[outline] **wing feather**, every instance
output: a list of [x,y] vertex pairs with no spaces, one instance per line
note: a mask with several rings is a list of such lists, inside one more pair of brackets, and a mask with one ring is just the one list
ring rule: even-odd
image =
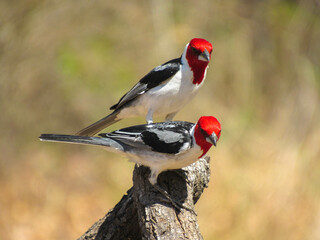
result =
[[128,92],[120,99],[118,103],[110,107],[110,110],[116,110],[120,108],[126,104],[130,102],[136,98],[140,95],[157,86],[167,81],[175,74],[179,71],[181,63],[181,58],[177,58],[167,62],[155,68],[146,75]]
[[111,133],[100,134],[100,136],[110,138],[114,140],[130,146],[134,148],[138,148],[141,150],[149,151],[152,150],[156,152],[174,154],[178,154],[187,150],[192,146],[192,140],[190,134],[190,130],[194,124],[187,122],[177,121],[175,122],[147,124],[134,126],[118,130]]

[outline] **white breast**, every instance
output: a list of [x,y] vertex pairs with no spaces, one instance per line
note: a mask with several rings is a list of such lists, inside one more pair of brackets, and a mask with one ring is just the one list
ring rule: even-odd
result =
[[199,146],[196,145],[187,151],[181,154],[172,154],[158,153],[146,151],[138,151],[130,153],[128,152],[125,153],[130,160],[134,162],[151,168],[155,168],[159,170],[159,171],[163,171],[173,169],[179,169],[187,166],[197,161],[202,154],[203,153]]
[[193,84],[193,73],[190,68],[185,57],[185,52],[184,52],[181,59],[182,63],[181,68],[173,77],[162,84],[146,92],[137,98],[134,104],[127,108],[124,108],[119,115],[119,118],[127,117],[146,116],[150,109],[154,113],[151,115],[161,115],[161,116],[176,112],[177,112],[187,104],[196,94],[203,83],[206,75],[206,69],[205,72],[203,81],[199,84]]
[[198,90],[201,85],[196,85],[192,83],[193,79],[193,74],[188,66],[182,69],[175,74],[171,79],[160,85],[152,89],[145,93],[136,100],[138,100],[132,110],[134,111],[129,115],[146,115],[151,108],[155,115],[165,115],[170,113],[179,111],[185,105],[194,97]]

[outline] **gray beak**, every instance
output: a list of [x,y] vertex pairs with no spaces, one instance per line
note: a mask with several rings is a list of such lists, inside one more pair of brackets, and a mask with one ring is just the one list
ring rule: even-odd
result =
[[217,135],[214,133],[212,133],[212,135],[208,137],[210,142],[215,146],[216,146],[218,139]]
[[198,59],[204,61],[208,62],[209,60],[210,62],[210,55],[208,51],[207,50],[206,48],[199,56]]

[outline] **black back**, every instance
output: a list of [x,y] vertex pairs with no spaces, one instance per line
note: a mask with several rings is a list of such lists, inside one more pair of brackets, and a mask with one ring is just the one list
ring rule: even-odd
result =
[[109,133],[99,134],[103,137],[108,137],[125,144],[129,145],[133,147],[141,148],[142,146],[150,148],[154,151],[157,152],[173,154],[179,153],[182,147],[188,148],[192,146],[192,139],[190,133],[189,133],[194,124],[189,122],[179,121],[171,121],[173,122],[168,122],[148,124],[138,125],[122,129]]
[[181,64],[181,58],[177,58],[169,61],[155,68],[146,75],[128,92],[120,99],[118,103],[110,107],[110,110],[116,110],[120,108],[133,100],[140,95],[157,86],[161,84],[172,77],[175,74],[179,71]]

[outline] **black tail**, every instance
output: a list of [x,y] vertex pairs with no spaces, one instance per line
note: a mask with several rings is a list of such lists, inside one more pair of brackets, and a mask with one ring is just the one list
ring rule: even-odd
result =
[[117,117],[118,111],[116,111],[103,118],[87,127],[83,129],[76,133],[76,135],[83,136],[92,136],[99,132],[105,128],[120,120],[121,119],[116,119]]
[[112,139],[104,137],[105,138],[99,137],[78,136],[71,135],[51,134],[41,134],[41,136],[39,137],[41,141],[58,142],[60,142],[71,143],[76,144],[95,145],[109,147],[118,150],[123,151],[124,149],[123,145],[122,145],[118,142]]

